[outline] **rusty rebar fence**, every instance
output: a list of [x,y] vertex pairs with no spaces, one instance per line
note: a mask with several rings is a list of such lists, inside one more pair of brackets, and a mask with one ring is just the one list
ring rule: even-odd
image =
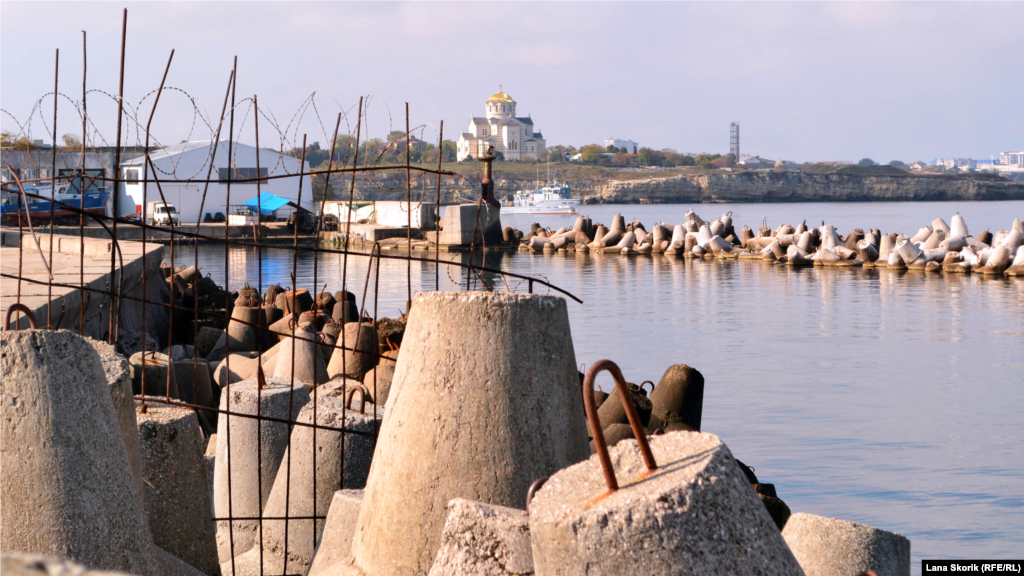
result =
[[[326,352],[343,355],[368,354],[378,360],[382,354],[381,346],[369,351],[346,339],[345,322],[375,327],[383,320],[378,311],[382,261],[405,262],[404,282],[409,305],[413,297],[412,264],[433,269],[435,291],[440,288],[440,268],[455,268],[466,273],[465,289],[476,285],[490,290],[480,275],[486,273],[502,279],[506,290],[513,291],[524,284],[531,293],[536,285],[578,301],[575,296],[537,276],[526,276],[476,263],[441,259],[437,236],[423,239],[430,246],[425,257],[413,256],[412,182],[421,177],[436,179],[436,209],[440,212],[442,176],[461,177],[441,168],[440,146],[443,141],[443,123],[438,135],[439,153],[437,168],[410,163],[411,136],[409,108],[405,105],[405,163],[382,166],[383,151],[375,157],[360,157],[360,140],[364,137],[366,100],[361,98],[356,109],[354,138],[347,138],[347,150],[338,150],[340,123],[349,124],[348,111],[337,114],[327,166],[308,169],[306,133],[302,135],[302,147],[292,149],[297,172],[290,172],[278,163],[271,168],[260,164],[260,122],[272,117],[261,107],[259,97],[236,99],[237,56],[229,74],[222,107],[216,122],[207,122],[212,135],[207,158],[199,170],[184,177],[157,166],[152,156],[161,147],[151,131],[162,94],[171,89],[165,85],[175,55],[172,49],[157,89],[150,93],[154,101],[143,123],[138,108],[125,105],[124,92],[127,10],[122,25],[118,96],[87,90],[84,73],[82,100],[74,104],[82,119],[81,154],[77,164],[60,177],[57,173],[57,109],[61,94],[58,83],[59,51],[55,63],[52,126],[47,127],[54,140],[49,174],[23,180],[15,170],[2,186],[8,208],[3,225],[5,250],[17,249],[17,269],[5,268],[0,277],[17,283],[13,299],[5,297],[5,331],[18,326],[22,316],[33,328],[52,329],[77,326],[79,334],[86,335],[87,309],[101,308],[99,328],[89,329],[129,354],[141,352],[141,367],[157,361],[157,353],[164,350],[168,367],[165,382],[147,381],[147,369],[142,369],[135,397],[138,411],[144,413],[154,406],[171,406],[194,410],[207,435],[220,431],[230,446],[230,418],[255,419],[258,425],[287,424],[289,435],[297,427],[311,428],[315,447],[317,431],[340,434],[343,446],[346,434],[376,437],[380,422],[377,382],[378,361],[372,368],[372,386],[343,384],[342,426],[322,425],[317,417],[318,395],[326,382],[305,382],[313,408],[312,422],[301,421],[292,412],[297,383],[294,345],[290,347],[292,356],[288,418],[261,413],[262,395],[267,385],[263,365],[268,342],[311,343],[316,364]],[[352,219],[357,179],[376,172],[405,172],[407,220],[406,250],[385,254],[376,241],[369,250],[353,248],[351,241]],[[167,186],[202,186],[199,214],[204,214],[211,184],[224,185],[226,210],[239,185],[255,186],[257,202],[251,237],[238,237],[230,215],[225,218],[220,236],[212,226],[185,226],[170,216],[164,224],[149,221],[148,210],[151,199],[168,208]],[[232,574],[235,570],[235,526],[238,521],[258,522],[262,536],[264,521],[284,521],[284,570],[287,574],[289,524],[303,522],[324,522],[328,511],[317,507],[317,473],[313,473],[313,514],[290,515],[292,452],[289,439],[288,461],[279,468],[286,476],[284,517],[234,514],[232,508],[235,490],[265,491],[261,480],[254,486],[232,486],[231,459],[227,459],[228,515],[215,515],[213,520],[226,526],[231,547]],[[102,93],[118,102],[113,166],[104,166],[103,174],[89,173],[86,162],[90,131],[99,134],[84,105],[90,92]],[[256,356],[256,413],[233,408],[228,388],[232,385],[232,337],[227,333],[232,324],[251,329],[256,335],[256,350],[235,350]],[[298,178],[291,242],[266,237],[261,190],[276,180]],[[141,218],[121,216],[120,189],[128,184],[122,166],[128,147],[121,141],[124,120],[136,127],[139,177],[133,177],[131,184],[142,188]],[[336,319],[325,308],[325,289],[334,283],[346,308],[360,288],[349,280],[349,258],[361,259],[367,266],[355,318],[341,317],[337,338],[324,332]],[[222,331],[225,349],[222,362],[226,376],[222,391],[207,359],[199,354],[200,333],[204,327]],[[326,230],[325,207],[331,179],[348,179],[347,220],[337,223],[338,233]],[[252,134],[256,142],[255,171],[250,175],[235,164],[237,111],[243,115],[240,125],[252,116]],[[109,274],[101,281],[86,281],[86,254],[95,240],[87,231],[109,241]],[[231,249],[256,250],[255,285],[231,286]],[[372,397],[372,432],[347,427],[345,413],[356,393],[363,398]],[[181,397],[171,369],[175,347],[180,346],[191,362],[192,396]],[[286,254],[291,265],[289,290],[281,289],[282,278],[264,278],[264,255],[273,252]],[[200,253],[210,247],[223,248],[223,286],[211,285],[211,275],[201,275]],[[87,187],[112,189],[110,206],[97,210],[87,206]],[[319,261],[328,254],[341,258],[341,278],[320,278]],[[312,283],[305,288],[298,285],[298,260],[312,256]],[[281,319],[288,318],[286,330],[271,327],[278,291],[286,295]],[[213,398],[201,402],[197,389],[201,370],[208,372]],[[234,310],[241,302],[261,311],[257,322],[235,317]],[[310,214],[312,232],[304,233],[303,195],[320,205]],[[67,264],[65,245],[78,256],[77,267],[55,269],[55,256]],[[26,297],[42,298],[45,288],[45,306],[34,309],[46,315],[45,321],[35,318]],[[223,149],[230,163],[225,174],[214,174],[216,155]],[[39,259],[46,274],[26,274],[25,262]],[[167,283],[167,298],[154,297],[149,288],[153,283]],[[343,234],[339,247],[325,246],[325,236]],[[323,190],[318,199],[311,188],[313,178],[323,180]],[[314,325],[313,338],[296,332],[308,321]],[[306,100],[303,110],[313,109],[322,126],[315,101]],[[62,221],[78,226],[57,232],[56,223]],[[135,260],[140,278],[126,277]],[[299,301],[304,290],[311,296],[308,308]],[[36,232],[42,220],[48,224],[45,236]],[[260,574],[265,573],[261,541],[255,543],[261,548]],[[471,251],[481,253],[485,247],[476,245],[475,233]],[[68,302],[77,299],[77,310],[68,310]],[[87,68],[83,32],[83,71]],[[255,447],[262,467],[262,448]],[[68,185],[72,194],[57,193]],[[396,348],[395,342],[387,341],[388,350]],[[222,129],[227,127],[227,139],[222,141]],[[49,192],[35,185],[49,184]],[[198,100],[188,95],[197,110]],[[318,469],[313,449],[313,470]],[[372,305],[367,301],[372,289]]]

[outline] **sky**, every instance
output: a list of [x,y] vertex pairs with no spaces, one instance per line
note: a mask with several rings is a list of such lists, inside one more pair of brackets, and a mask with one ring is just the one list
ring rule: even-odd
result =
[[484,101],[501,86],[517,101],[518,116],[530,115],[549,143],[579,146],[613,137],[683,152],[728,152],[730,121],[740,122],[742,153],[801,162],[835,160],[916,161],[948,156],[986,158],[1024,145],[1024,2],[807,3],[531,2],[512,3],[198,2],[63,3],[2,1],[0,11],[0,126],[12,132],[31,130],[32,138],[51,141],[55,50],[60,50],[57,134],[83,132],[76,104],[82,100],[82,29],[87,32],[87,104],[90,142],[115,143],[122,9],[128,9],[124,94],[136,120],[125,121],[125,142],[139,144],[172,48],[175,52],[151,129],[154,143],[169,144],[188,139],[209,139],[220,117],[234,56],[238,58],[235,134],[243,141],[254,142],[253,96],[259,107],[261,147],[300,144],[303,135],[326,146],[341,112],[341,133],[354,132],[359,98],[367,97],[363,139],[405,129],[405,104],[424,139],[436,141],[442,119],[445,139],[456,139],[474,114],[482,117]]

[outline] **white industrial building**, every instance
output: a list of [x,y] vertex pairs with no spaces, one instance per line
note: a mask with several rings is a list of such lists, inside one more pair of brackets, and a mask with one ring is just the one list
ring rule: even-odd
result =
[[615,138],[604,140],[605,147],[614,146],[619,149],[625,149],[629,153],[637,153],[639,149],[639,144],[631,140],[624,140]]
[[[201,221],[206,212],[214,216],[218,211],[226,216],[238,211],[238,207],[257,196],[256,148],[247,144],[232,142],[233,172],[229,173],[228,140],[221,140],[215,148],[210,140],[182,142],[150,153],[150,158],[157,174],[149,170],[145,201],[161,200],[157,185],[152,180],[157,179],[167,201],[177,208],[182,223]],[[295,158],[261,148],[259,152],[259,173],[263,176],[275,177],[260,183],[259,190],[296,202],[299,194],[299,161]],[[124,183],[119,195],[118,211],[121,215],[134,211],[145,212],[142,180],[144,172],[145,157],[139,156],[121,162],[121,173]],[[315,212],[307,161],[303,176],[301,207]],[[214,165],[206,195],[205,204],[201,205],[211,157]],[[279,218],[286,218],[294,208],[284,207],[275,215]],[[230,207],[227,196],[229,175],[231,179]]]

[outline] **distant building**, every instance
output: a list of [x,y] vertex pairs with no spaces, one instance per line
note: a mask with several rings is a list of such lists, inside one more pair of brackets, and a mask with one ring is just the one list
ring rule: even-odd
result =
[[977,161],[972,158],[942,158],[934,160],[933,164],[942,166],[948,169],[954,168],[961,169],[975,169],[977,165]]
[[605,147],[612,146],[621,149],[625,149],[627,153],[631,153],[634,154],[638,152],[639,148],[639,144],[631,140],[624,140],[612,138],[604,141]]
[[999,163],[1001,165],[1015,166],[1024,168],[1024,151],[1018,151],[1014,152],[1004,152],[1000,154]]
[[927,164],[923,162],[919,161],[912,164],[907,169],[915,171],[920,171],[924,170],[927,166]]
[[737,163],[737,164],[749,167],[757,167],[762,168],[774,166],[776,162],[751,155],[741,155]]
[[[211,141],[187,141],[151,153],[150,158],[158,173],[148,172],[150,183],[144,188],[142,182],[145,160],[144,155],[122,161],[123,195],[118,207],[121,213],[130,212],[132,202],[141,210],[146,202],[160,200],[161,189],[166,200],[177,208],[182,222],[199,222],[205,213],[230,215],[234,209],[257,196],[257,185],[254,179],[258,176],[291,176],[266,180],[259,185],[260,192],[267,192],[296,203],[299,186],[299,159],[260,148],[259,153],[259,169],[257,174],[255,147],[237,142],[232,143],[232,160],[228,162],[228,141],[223,139],[214,147]],[[314,211],[308,161],[304,167],[302,208]],[[205,180],[212,157],[213,169],[209,186],[197,181]],[[230,205],[228,205],[227,180],[231,178]],[[177,180],[179,182],[160,182],[160,188],[153,182],[153,178],[163,181]],[[282,209],[277,216],[287,216]]]
[[468,157],[478,157],[486,154],[488,147],[493,146],[496,152],[500,152],[506,160],[514,161],[523,160],[536,160],[546,157],[546,142],[541,132],[535,129],[532,117],[516,117],[516,102],[506,93],[500,90],[485,102],[485,117],[471,117],[467,129],[460,135],[457,145],[457,158],[460,162]]

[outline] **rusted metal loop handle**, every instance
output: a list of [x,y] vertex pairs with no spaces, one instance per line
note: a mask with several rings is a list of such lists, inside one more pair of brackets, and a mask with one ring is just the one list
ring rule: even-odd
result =
[[653,393],[654,389],[655,386],[653,382],[649,380],[645,380],[640,384],[638,388],[641,390],[643,390],[644,385],[649,384],[650,384],[651,388],[651,393]]
[[637,442],[645,464],[650,473],[658,469],[646,437],[646,432],[641,423],[627,384],[618,366],[610,360],[604,359],[594,363],[587,372],[583,387],[584,405],[596,449],[605,479],[610,492],[618,491],[618,485],[598,416],[594,398],[594,382],[598,373],[608,369],[614,380],[634,436]]
[[348,410],[352,410],[352,401],[356,393],[359,393],[360,406],[357,412],[365,413],[365,392],[361,386],[352,388],[348,391],[346,401],[346,407]]
[[[28,318],[31,329],[37,329],[37,323],[33,313],[27,306],[21,303],[15,303],[8,308],[5,315],[4,324],[4,330],[9,331],[12,313],[16,311],[20,312]],[[15,326],[14,330],[18,330],[17,326]]]
[[533,498],[538,491],[540,490],[550,477],[543,477],[536,480],[529,486],[528,491],[526,497],[526,508],[528,514],[529,508]]

